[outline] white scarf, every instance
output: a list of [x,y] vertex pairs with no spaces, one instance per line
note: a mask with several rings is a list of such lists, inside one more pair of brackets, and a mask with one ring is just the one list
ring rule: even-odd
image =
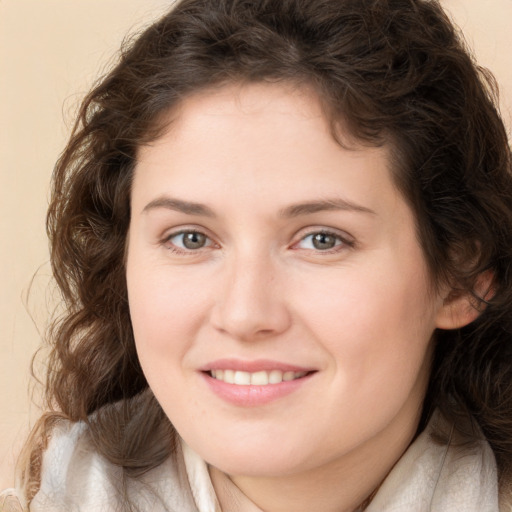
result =
[[[484,439],[466,444],[443,420],[440,414],[435,414],[425,430],[412,444],[385,479],[365,512],[511,512],[510,505],[499,507],[496,463],[491,448]],[[68,423],[56,428],[43,459],[41,486],[30,508],[30,512],[82,512],[122,510],[122,500],[116,492],[113,484],[120,479],[122,469],[111,464],[95,451],[84,423]],[[221,511],[206,463],[183,442],[181,448],[165,462],[136,480],[131,480],[128,490],[131,500],[143,510],[155,512],[240,512],[240,508]],[[18,511],[24,509],[22,495],[12,490],[0,494],[0,512]],[[434,441],[432,434],[441,431],[448,433],[451,442],[443,444]],[[260,510],[238,490],[244,510]]]

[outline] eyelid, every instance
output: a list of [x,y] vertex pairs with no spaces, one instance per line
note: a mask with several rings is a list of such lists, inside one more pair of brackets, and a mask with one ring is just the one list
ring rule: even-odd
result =
[[[356,242],[353,236],[344,231],[333,228],[328,228],[324,226],[320,226],[309,227],[302,230],[296,235],[296,241],[292,243],[292,248],[296,248],[299,250],[312,251],[321,254],[328,254],[342,251],[355,246]],[[337,239],[341,241],[341,243],[334,246],[333,248],[324,250],[318,249],[302,249],[297,247],[297,245],[308,237],[316,234],[321,234],[333,236]]]
[[[300,230],[294,237],[294,241],[290,247],[294,249],[314,252],[324,254],[339,252],[354,247],[356,243],[354,237],[345,231],[323,226],[311,226]],[[167,231],[159,240],[159,244],[174,252],[184,254],[197,254],[205,250],[209,250],[220,247],[220,245],[206,228],[195,226],[181,226]],[[323,234],[333,236],[342,243],[336,244],[332,249],[301,249],[298,245],[308,237],[317,234]],[[182,248],[170,242],[171,239],[186,233],[198,233],[205,236],[208,240],[208,244],[202,247],[195,249]]]
[[[209,233],[207,229],[193,226],[182,226],[168,231],[162,236],[159,243],[167,249],[179,254],[197,254],[202,252],[205,250],[209,250],[213,248],[219,247],[219,245]],[[171,243],[171,239],[180,235],[186,234],[187,233],[197,233],[205,236],[209,243],[203,247],[196,249],[191,249],[183,248]]]

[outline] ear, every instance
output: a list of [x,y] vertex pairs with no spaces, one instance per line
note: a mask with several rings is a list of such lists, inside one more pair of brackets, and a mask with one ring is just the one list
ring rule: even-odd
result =
[[494,289],[493,285],[494,277],[493,271],[489,270],[479,275],[476,281],[473,293],[469,292],[456,291],[452,288],[445,292],[442,304],[437,313],[436,320],[436,327],[442,329],[448,330],[461,328],[476,320],[485,308],[485,302],[491,299],[494,295]]

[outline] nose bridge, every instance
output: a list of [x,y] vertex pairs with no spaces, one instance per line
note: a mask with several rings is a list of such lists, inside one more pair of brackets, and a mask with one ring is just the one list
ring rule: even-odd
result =
[[239,339],[245,340],[278,334],[287,328],[290,320],[283,289],[280,285],[279,264],[268,251],[253,251],[249,250],[237,250],[228,260],[224,269],[224,275],[221,289],[217,298],[214,322],[217,328]]

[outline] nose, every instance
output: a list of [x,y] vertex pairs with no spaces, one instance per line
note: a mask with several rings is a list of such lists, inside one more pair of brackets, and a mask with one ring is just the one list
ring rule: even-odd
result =
[[279,335],[287,330],[291,322],[291,317],[284,290],[279,284],[282,280],[279,276],[278,266],[267,256],[254,257],[254,255],[246,258],[237,256],[236,261],[226,262],[222,278],[222,284],[217,295],[212,313],[212,323],[216,329],[228,335],[241,341],[253,341]]

